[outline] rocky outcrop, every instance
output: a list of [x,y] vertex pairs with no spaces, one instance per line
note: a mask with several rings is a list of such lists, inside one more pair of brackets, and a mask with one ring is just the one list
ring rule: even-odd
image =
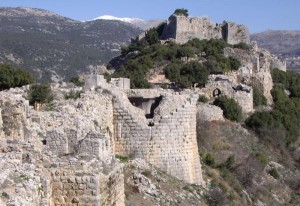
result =
[[249,50],[244,50],[236,48],[224,48],[224,54],[226,57],[230,56],[236,58],[241,62],[242,66],[238,71],[229,73],[226,75],[230,77],[229,78],[233,79],[235,83],[242,83],[254,86],[261,90],[264,95],[268,100],[268,104],[272,104],[272,97],[270,92],[273,86],[272,76],[271,75],[271,71],[273,68],[277,68],[281,70],[286,71],[286,63],[275,56],[270,54],[267,50],[258,48],[257,44],[253,41]]

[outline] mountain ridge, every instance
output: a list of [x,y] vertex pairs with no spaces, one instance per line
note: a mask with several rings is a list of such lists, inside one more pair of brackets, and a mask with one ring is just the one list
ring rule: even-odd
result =
[[291,70],[293,70],[300,73],[300,30],[270,30],[270,29],[263,32],[257,33],[251,35],[251,40],[254,41],[258,42],[259,45],[263,48],[267,49],[267,50],[283,59],[287,62],[287,67]]
[[132,38],[140,34],[142,30],[131,24],[125,22],[100,20],[88,22],[82,22],[58,15],[52,12],[40,9],[26,8],[21,7],[15,8],[9,8],[0,8],[0,62],[5,63],[15,64],[28,70],[34,74],[38,81],[54,81],[67,80],[71,77],[82,73],[86,73],[91,69],[107,63],[112,58],[120,54],[121,47],[129,43]]

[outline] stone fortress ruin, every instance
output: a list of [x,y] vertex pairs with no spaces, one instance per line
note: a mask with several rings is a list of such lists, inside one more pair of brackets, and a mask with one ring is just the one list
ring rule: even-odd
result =
[[250,43],[250,35],[248,29],[245,25],[238,25],[232,22],[225,21],[221,24],[214,24],[209,18],[205,17],[188,17],[180,15],[172,15],[167,22],[163,30],[162,37],[163,40],[174,39],[176,43],[182,44],[187,42],[187,41],[192,39],[197,38],[201,40],[206,39],[224,39],[227,43],[232,44],[237,44],[241,42],[248,44]]
[[[130,80],[126,78],[114,78],[109,82],[101,75],[92,73],[86,76],[84,88],[63,84],[51,85],[56,96],[53,108],[48,111],[39,111],[32,109],[25,97],[29,87],[17,88],[1,92],[0,101],[0,168],[1,174],[0,183],[6,185],[0,191],[12,197],[7,204],[16,205],[40,205],[61,206],[65,205],[106,206],[114,205],[121,206],[125,205],[124,181],[123,165],[116,160],[115,154],[133,158],[141,158],[152,164],[171,175],[187,182],[200,185],[204,183],[202,173],[197,141],[197,122],[204,121],[223,120],[223,113],[220,108],[207,104],[197,104],[199,94],[204,95],[212,100],[221,95],[226,95],[235,99],[242,106],[244,114],[253,112],[253,91],[251,85],[257,86],[268,99],[269,104],[273,103],[270,92],[273,85],[270,73],[270,69],[275,66],[282,70],[286,69],[285,63],[273,56],[268,51],[260,49],[253,43],[248,51],[230,48],[224,50],[224,55],[234,57],[241,61],[242,65],[238,71],[229,73],[225,75],[211,75],[205,87],[200,89],[189,89],[178,92],[164,89],[130,89]],[[166,40],[171,38],[179,43],[183,43],[193,38],[208,39],[213,38],[222,38],[232,45],[240,42],[249,43],[249,33],[245,26],[227,22],[215,26],[208,18],[191,18],[180,16],[172,16],[164,30],[163,36]],[[83,92],[80,98],[75,100],[65,100],[64,95],[71,91]]]

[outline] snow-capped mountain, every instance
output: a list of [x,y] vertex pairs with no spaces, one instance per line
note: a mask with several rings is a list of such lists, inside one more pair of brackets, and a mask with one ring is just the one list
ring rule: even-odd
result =
[[125,22],[130,23],[141,22],[145,21],[145,20],[138,18],[130,18],[126,17],[122,18],[109,15],[105,15],[92,19],[95,20],[101,19],[104,20],[116,20]]
[[109,15],[104,15],[93,19],[92,21],[95,20],[115,20],[124,22],[132,24],[142,29],[143,30],[147,30],[153,27],[155,27],[162,23],[164,21],[160,20],[145,20],[138,18],[130,18],[126,17],[122,18]]

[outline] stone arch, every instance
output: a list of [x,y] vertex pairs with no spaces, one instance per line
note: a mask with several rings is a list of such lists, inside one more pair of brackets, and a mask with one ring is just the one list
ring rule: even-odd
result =
[[218,88],[217,88],[213,90],[213,97],[219,97],[221,94],[222,93],[220,89]]

